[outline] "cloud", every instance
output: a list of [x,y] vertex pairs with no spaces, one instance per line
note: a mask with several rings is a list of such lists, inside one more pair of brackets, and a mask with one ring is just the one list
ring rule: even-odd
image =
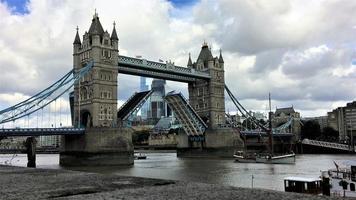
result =
[[[0,96],[31,96],[57,80],[72,68],[72,44],[77,24],[81,36],[89,28],[94,10],[96,8],[104,29],[111,32],[114,19],[117,24],[120,54],[130,56],[140,55],[149,60],[171,60],[182,66],[187,65],[188,53],[191,52],[193,60],[197,58],[203,39],[212,45],[213,55],[218,56],[218,50],[222,48],[225,61],[225,75],[228,86],[247,108],[253,110],[263,110],[269,92],[271,92],[274,106],[280,107],[293,105],[296,109],[309,114],[319,114],[335,107],[334,102],[347,102],[355,99],[355,70],[350,61],[356,57],[355,48],[356,2],[342,0],[324,1],[277,0],[273,1],[261,0],[252,1],[236,0],[227,0],[215,1],[203,0],[178,8],[174,3],[162,0],[102,1],[51,1],[31,0],[26,5],[28,12],[22,15],[15,14],[8,5],[0,2],[0,56]],[[139,77],[120,74],[118,85],[119,102],[123,102],[139,89]],[[167,82],[167,91],[172,90],[181,91],[187,96],[186,83]],[[17,97],[6,100],[0,99],[0,110],[22,99]],[[228,100],[226,106],[230,111],[236,110]]]

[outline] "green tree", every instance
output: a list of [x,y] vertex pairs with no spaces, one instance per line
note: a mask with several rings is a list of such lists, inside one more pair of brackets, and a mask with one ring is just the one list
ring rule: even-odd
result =
[[310,121],[305,121],[303,122],[303,126],[301,128],[301,135],[302,139],[306,138],[311,139],[316,139],[320,137],[321,135],[320,126],[318,122],[313,120],[308,120]]
[[256,129],[257,127],[254,122],[253,122],[251,118],[248,118],[244,120],[242,124],[242,127],[244,128],[248,127],[246,128],[250,130],[252,129]]
[[329,141],[338,141],[339,134],[340,133],[333,128],[328,126],[326,127],[324,127],[322,131],[322,136]]
[[148,130],[144,130],[140,131],[137,131],[132,134],[132,141],[134,145],[138,145],[143,143],[144,142],[148,140],[149,136],[150,135]]

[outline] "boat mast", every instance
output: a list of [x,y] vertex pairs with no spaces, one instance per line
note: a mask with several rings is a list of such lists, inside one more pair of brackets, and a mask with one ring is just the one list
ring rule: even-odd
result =
[[269,129],[268,131],[269,137],[270,153],[273,154],[273,139],[272,124],[272,120],[271,122],[272,118],[271,103],[271,96],[269,92],[269,116],[268,114],[269,120],[268,119],[269,123]]

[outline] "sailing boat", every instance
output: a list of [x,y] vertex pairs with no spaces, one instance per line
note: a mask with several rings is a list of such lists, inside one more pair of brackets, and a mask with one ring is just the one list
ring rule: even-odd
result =
[[272,114],[271,107],[271,102],[270,93],[269,95],[269,127],[268,129],[264,128],[264,130],[268,133],[269,139],[269,153],[259,154],[253,154],[253,156],[238,152],[238,153],[234,155],[235,161],[240,162],[253,162],[258,163],[277,164],[294,164],[295,162],[295,155],[293,152],[291,153],[279,155],[275,155],[273,149],[273,140],[272,123],[271,118]]

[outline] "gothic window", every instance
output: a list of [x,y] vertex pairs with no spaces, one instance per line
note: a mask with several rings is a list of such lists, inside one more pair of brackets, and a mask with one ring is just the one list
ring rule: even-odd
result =
[[104,120],[105,115],[105,111],[103,106],[100,106],[100,109],[99,120]]
[[108,45],[108,40],[106,38],[104,41],[104,45]]
[[198,96],[203,96],[203,88],[198,88]]
[[104,111],[104,115],[106,118],[107,115],[107,111],[108,113],[107,108],[105,108]]
[[83,99],[87,99],[87,90],[88,89],[84,88],[83,95]]

